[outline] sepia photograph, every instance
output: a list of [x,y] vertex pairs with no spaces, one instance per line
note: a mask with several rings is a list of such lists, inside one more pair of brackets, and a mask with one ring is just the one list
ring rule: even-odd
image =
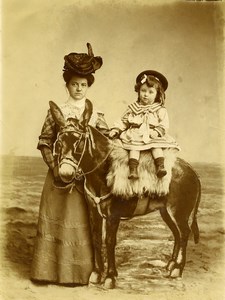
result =
[[0,300],[62,300],[115,300],[220,300],[225,299],[225,155],[225,2],[197,0],[66,0],[1,0],[1,71],[0,208]]

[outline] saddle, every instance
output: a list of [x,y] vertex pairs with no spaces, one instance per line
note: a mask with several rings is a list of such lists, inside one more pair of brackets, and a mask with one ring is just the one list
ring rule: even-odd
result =
[[110,162],[109,171],[107,175],[107,185],[110,189],[113,194],[125,198],[129,198],[135,195],[139,196],[147,195],[151,195],[164,196],[168,194],[171,180],[172,176],[172,169],[177,157],[177,150],[172,148],[163,150],[165,159],[164,164],[167,171],[167,175],[159,179],[156,175],[156,171],[155,167],[154,160],[149,150],[141,151],[138,169],[139,178],[134,181],[128,179],[129,169],[128,162],[129,158],[128,155],[128,151],[117,145],[116,144],[109,157]]

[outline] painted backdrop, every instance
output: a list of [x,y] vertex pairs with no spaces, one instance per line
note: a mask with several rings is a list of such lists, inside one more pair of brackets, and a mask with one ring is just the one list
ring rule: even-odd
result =
[[3,2],[2,25],[3,29],[2,42],[2,118],[1,123],[3,135],[1,150],[2,154],[29,155],[35,156],[40,155],[36,147],[41,128],[48,108],[48,101],[52,100],[60,104],[68,98],[62,77],[63,56],[71,52],[87,52],[86,43],[91,42],[95,55],[103,56],[103,67],[95,73],[96,82],[91,88],[88,95],[97,107],[103,111],[110,127],[126,108],[127,104],[136,100],[134,85],[137,74],[146,69],[155,69],[165,74],[169,82],[166,103],[170,118],[170,134],[176,138],[182,149],[180,156],[190,161],[220,162],[225,161],[222,155],[222,148],[224,144],[223,105],[223,81],[224,57],[223,53],[224,3],[219,2],[171,1],[134,1],[133,5],[130,1],[80,1],[12,0]]

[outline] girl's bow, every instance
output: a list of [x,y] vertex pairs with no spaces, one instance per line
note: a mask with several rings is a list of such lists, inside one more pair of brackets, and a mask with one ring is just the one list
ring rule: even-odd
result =
[[141,82],[143,85],[145,83],[147,79],[147,75],[145,74],[144,74],[142,79]]

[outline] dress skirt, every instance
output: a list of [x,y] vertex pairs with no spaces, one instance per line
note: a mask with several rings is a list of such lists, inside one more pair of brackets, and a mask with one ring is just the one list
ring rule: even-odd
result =
[[133,128],[131,127],[121,133],[120,138],[122,142],[123,148],[127,150],[137,150],[139,151],[146,150],[154,148],[160,148],[164,149],[169,148],[174,148],[178,150],[180,150],[180,148],[176,141],[170,135],[166,134],[162,137],[152,138],[150,138],[148,129],[147,127],[143,128],[146,130],[142,130],[139,128]]
[[78,182],[72,190],[65,188],[56,187],[53,183],[52,171],[49,171],[44,185],[41,199],[36,240],[34,247],[34,251],[31,272],[31,280],[44,281],[61,284],[87,284],[93,267],[93,253],[90,230],[87,205],[83,193],[83,182]]

